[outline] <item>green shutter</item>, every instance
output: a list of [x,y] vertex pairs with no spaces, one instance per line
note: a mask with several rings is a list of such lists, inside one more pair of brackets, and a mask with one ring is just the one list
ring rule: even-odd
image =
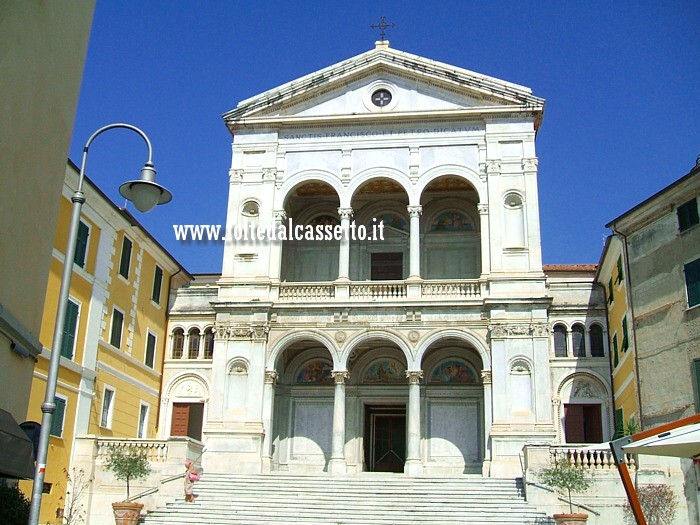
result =
[[615,410],[615,433],[612,439],[617,439],[624,436],[624,415],[623,410],[624,409],[620,408]]
[[608,284],[608,304],[612,304],[614,299],[613,285],[613,281],[612,277],[611,277]]
[[617,262],[617,271],[618,275],[617,276],[616,283],[618,283],[622,282],[624,278],[623,265],[622,256],[619,256]]
[[112,324],[110,338],[110,344],[116,348],[120,348],[121,344],[123,324],[124,318],[123,314],[114,308],[112,318]]
[[684,270],[686,283],[688,302],[688,307],[692,307],[700,304],[700,258],[694,261],[685,265]]
[[120,262],[119,272],[125,279],[129,279],[130,262],[131,258],[132,246],[132,242],[126,237],[124,237],[123,240],[122,250]]
[[613,338],[613,368],[617,367],[619,363],[618,345],[617,334],[615,334]]
[[60,351],[62,356],[68,359],[73,359],[73,353],[77,329],[77,325],[79,308],[77,304],[70,300],[69,301],[64,324],[62,345]]
[[155,367],[154,366],[155,360],[155,349],[156,337],[152,334],[148,332],[147,339],[147,343],[145,360],[145,364],[151,368]]
[[74,257],[74,263],[83,268],[85,267],[89,229],[87,225],[80,220],[78,231],[78,235]]
[[692,363],[693,369],[693,375],[695,391],[696,409],[697,412],[700,412],[700,359],[694,359]]
[[53,415],[51,426],[51,430],[50,434],[54,436],[61,437],[62,433],[63,423],[65,415],[66,402],[63,398],[55,397],[54,400],[56,407],[55,411]]
[[626,352],[629,347],[629,341],[628,326],[627,319],[625,316],[622,321],[623,338],[622,345],[622,352]]
[[163,270],[158,266],[155,267],[154,280],[152,294],[152,299],[156,304],[160,304],[161,288],[162,286]]

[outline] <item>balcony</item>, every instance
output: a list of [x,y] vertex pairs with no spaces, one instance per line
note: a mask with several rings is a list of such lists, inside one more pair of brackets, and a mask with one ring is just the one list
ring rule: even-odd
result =
[[309,282],[281,283],[278,288],[276,302],[285,303],[312,302],[321,302],[343,300],[358,302],[418,300],[481,300],[483,293],[484,281],[478,280],[452,280],[400,281],[359,281],[337,282]]

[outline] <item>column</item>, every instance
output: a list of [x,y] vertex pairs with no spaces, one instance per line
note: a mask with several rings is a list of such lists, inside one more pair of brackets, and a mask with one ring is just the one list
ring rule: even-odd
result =
[[408,426],[407,455],[405,465],[405,475],[413,477],[423,475],[423,466],[421,462],[420,451],[420,382],[424,373],[420,370],[408,370],[405,372],[409,382]]
[[491,370],[483,370],[481,374],[483,386],[484,406],[484,455],[482,469],[482,474],[485,478],[490,476],[491,453],[491,441],[490,437],[493,418],[492,391],[492,381]]
[[[281,276],[282,245],[284,241],[276,240],[271,242],[269,275],[272,281],[279,281]],[[275,236],[277,236],[286,217],[286,212],[283,210],[273,210]]]
[[345,382],[350,374],[345,370],[340,371],[331,371],[335,382],[332,440],[332,451],[328,469],[331,475],[341,475],[347,473],[347,466],[344,454],[345,438]]
[[481,257],[481,275],[488,274],[491,272],[490,250],[489,223],[489,206],[485,203],[479,203],[477,207],[480,217],[480,235]]
[[263,409],[262,414],[264,434],[262,453],[262,472],[266,473],[271,471],[272,457],[272,430],[274,407],[275,386],[278,376],[277,372],[273,370],[271,371],[265,371],[265,377],[263,397]]
[[422,206],[408,206],[407,209],[410,219],[410,254],[409,279],[413,279],[420,278],[420,216],[422,212]]
[[341,224],[343,235],[340,241],[339,262],[339,271],[338,280],[349,280],[349,269],[350,247],[349,231],[350,227],[350,220],[353,214],[352,208],[338,208],[338,212],[340,216]]

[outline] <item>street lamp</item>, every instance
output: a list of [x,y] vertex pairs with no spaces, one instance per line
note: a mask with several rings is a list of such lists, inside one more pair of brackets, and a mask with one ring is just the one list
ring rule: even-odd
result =
[[63,331],[67,309],[72,273],[73,261],[75,253],[82,206],[86,199],[82,189],[88,150],[94,139],[103,132],[115,128],[125,128],[138,133],[146,142],[148,149],[148,159],[141,171],[140,179],[127,182],[119,187],[121,195],[132,201],[137,209],[142,212],[148,212],[157,205],[169,202],[173,198],[169,191],[155,182],[156,171],[152,162],[152,146],[144,132],[132,125],[121,123],[115,123],[100,128],[89,138],[84,147],[77,188],[71,199],[73,205],[69,233],[64,258],[64,266],[61,284],[44,402],[41,407],[43,413],[37,454],[29,521],[29,525],[38,525],[48,451],[49,439],[55,406],[55,397],[63,336]]

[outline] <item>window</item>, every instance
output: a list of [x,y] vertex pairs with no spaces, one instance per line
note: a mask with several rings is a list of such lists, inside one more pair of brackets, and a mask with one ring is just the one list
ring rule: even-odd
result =
[[142,402],[140,406],[138,425],[137,434],[137,438],[145,438],[147,433],[148,420],[149,410],[149,405]]
[[700,222],[697,203],[697,198],[693,198],[693,199],[683,204],[677,208],[677,212],[679,227],[679,231],[682,232],[699,223]]
[[174,331],[172,337],[172,358],[177,359],[182,358],[184,346],[184,331],[179,328]]
[[119,270],[119,274],[123,277],[128,280],[129,276],[131,258],[132,246],[132,241],[125,236],[123,238],[122,250],[121,254]]
[[696,259],[696,260],[685,265],[684,269],[686,284],[688,304],[688,307],[692,307],[700,304],[700,259]]
[[89,233],[89,227],[81,220],[79,224],[78,233],[74,257],[73,259],[74,263],[83,268],[85,267],[86,258]]
[[589,333],[591,349],[591,355],[594,357],[604,357],[605,354],[604,349],[604,337],[603,330],[601,326],[597,324],[591,325]]
[[613,337],[613,368],[617,367],[619,363],[618,344],[618,340],[617,335],[616,333]]
[[111,428],[113,409],[115,391],[109,387],[105,387],[104,389],[102,406],[100,422],[100,427],[107,428]]
[[613,281],[612,277],[611,277],[608,284],[608,304],[612,304],[614,300]]
[[622,352],[626,352],[629,347],[629,342],[628,327],[626,315],[622,320],[623,339],[622,344]]
[[145,363],[149,368],[154,368],[155,360],[156,340],[156,336],[148,330],[147,335],[146,349],[145,356]]
[[69,299],[64,323],[63,336],[61,347],[61,356],[62,356],[68,359],[73,359],[75,346],[79,311],[79,305],[71,299]]
[[188,359],[197,359],[199,355],[200,337],[200,332],[198,328],[194,328],[189,331],[188,338]]
[[124,314],[115,307],[114,307],[113,311],[110,338],[110,343],[113,347],[117,348],[121,348],[122,330],[123,330]]
[[210,327],[205,330],[204,335],[204,359],[213,359],[214,341],[214,330]]
[[617,277],[615,282],[617,283],[621,283],[624,279],[623,264],[622,256],[621,255],[618,257],[617,264]]
[[162,268],[156,265],[155,269],[153,286],[151,299],[155,304],[160,304],[161,290],[162,286],[163,272]]
[[62,437],[63,428],[64,424],[66,407],[66,399],[57,395],[53,398],[56,406],[51,425],[50,435],[58,437]]
[[567,328],[563,325],[559,324],[554,327],[554,337],[555,357],[567,357],[568,353],[567,336]]
[[371,253],[371,261],[370,280],[399,280],[403,279],[403,253],[398,252],[394,253]]
[[573,349],[573,353],[575,357],[586,357],[585,336],[585,330],[584,326],[580,324],[575,324],[572,329]]

